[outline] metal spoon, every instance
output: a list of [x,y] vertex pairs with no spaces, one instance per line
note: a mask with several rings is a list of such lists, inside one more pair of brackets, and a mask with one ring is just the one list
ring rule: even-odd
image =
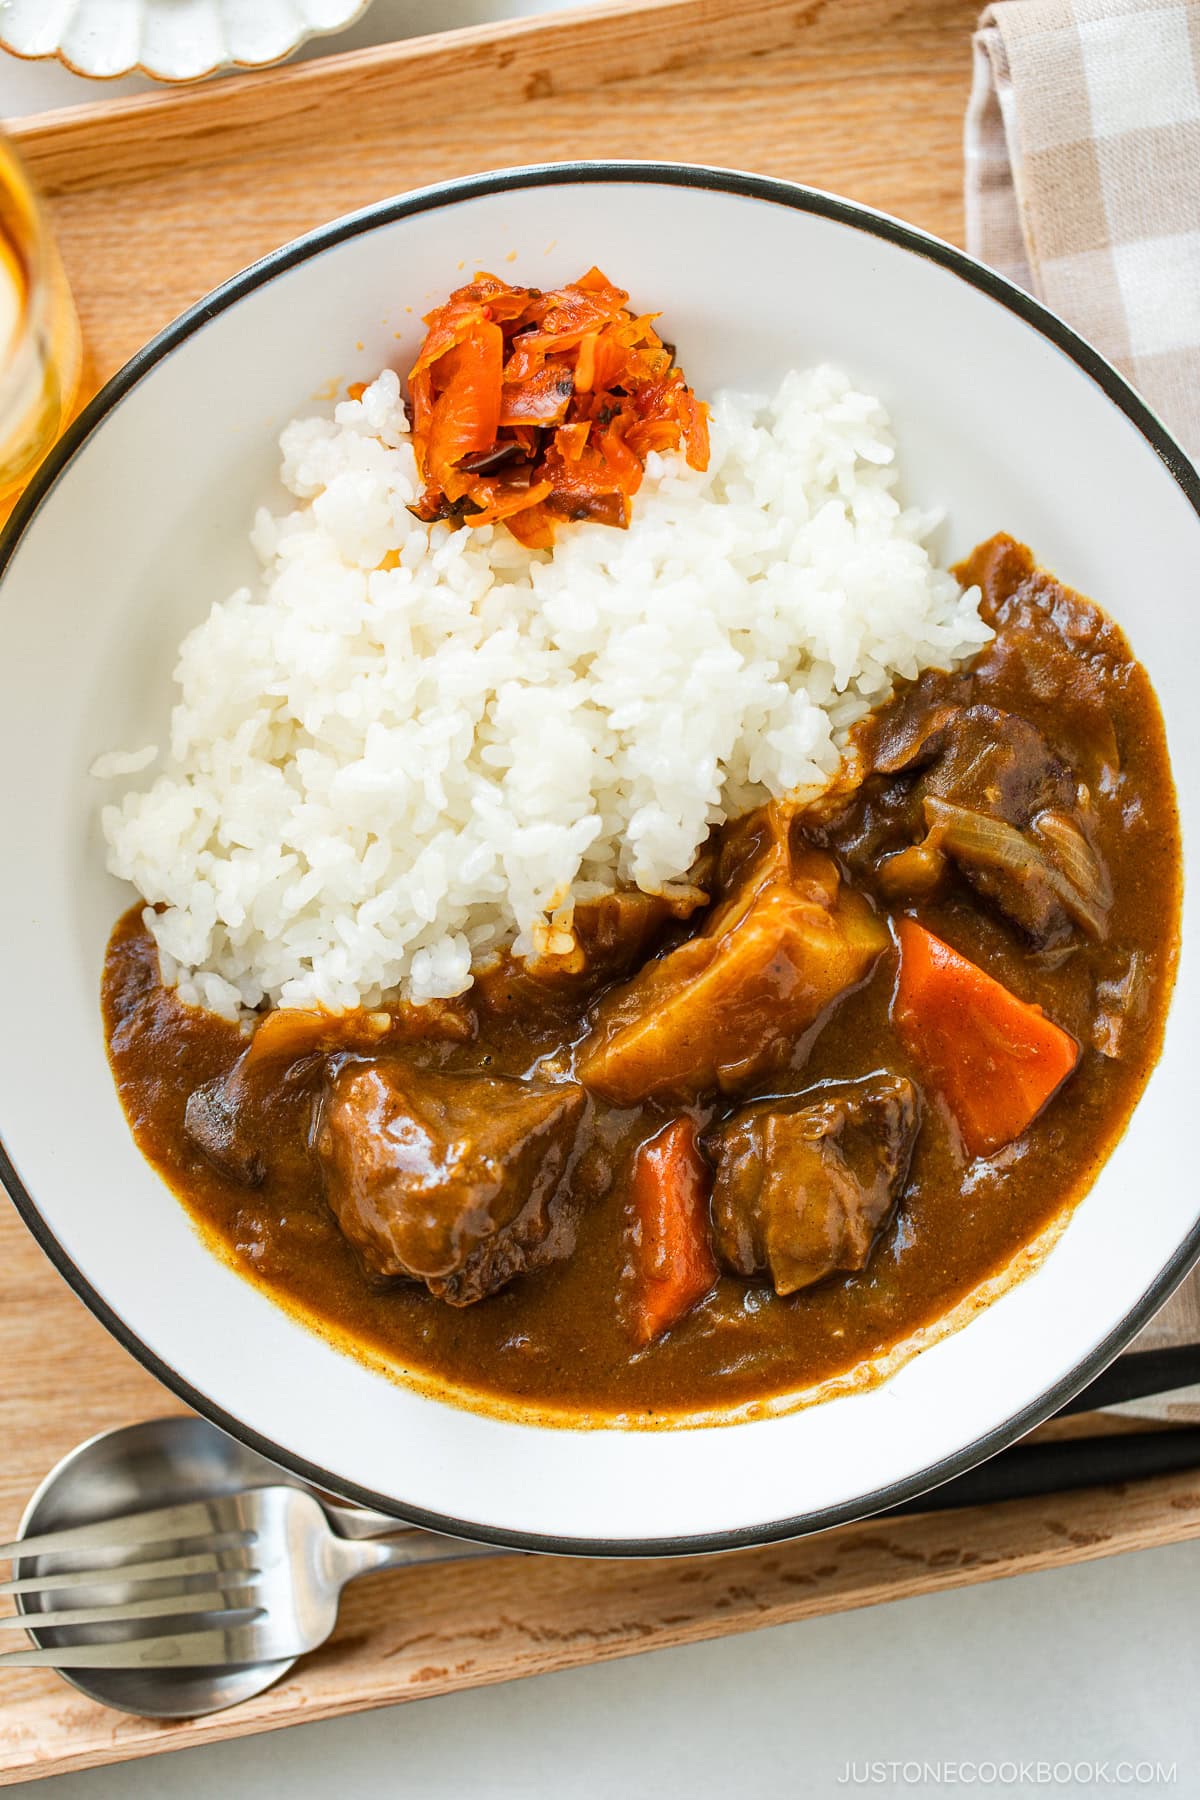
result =
[[[263,1486],[304,1488],[304,1484],[197,1416],[181,1416],[154,1420],[100,1434],[74,1450],[53,1469],[33,1495],[18,1529],[23,1538],[161,1506],[238,1493]],[[59,1670],[65,1680],[104,1706],[145,1717],[188,1718],[235,1705],[270,1687],[293,1666],[295,1658],[223,1669],[145,1668]],[[494,1547],[415,1530],[395,1519],[322,1501],[330,1521],[344,1537],[388,1537],[396,1562],[412,1563],[494,1553]],[[61,1635],[48,1623],[52,1609],[17,1593],[16,1603],[37,1646],[53,1650]],[[131,1584],[105,1583],[108,1599],[134,1598],[137,1592]],[[36,1558],[27,1558],[13,1572],[24,1578],[37,1573]],[[313,1577],[314,1570],[296,1570],[297,1579]]]
[[[54,1468],[33,1495],[18,1529],[23,1538],[162,1506],[268,1486],[306,1489],[305,1484],[195,1415],[155,1420],[103,1433],[75,1449]],[[918,1511],[944,1505],[966,1505],[1196,1466],[1195,1442],[1200,1434],[1175,1431],[1121,1439],[1021,1446],[938,1491],[894,1510]],[[268,1688],[294,1666],[295,1658],[228,1669],[90,1669],[59,1672],[81,1692],[108,1707],[146,1717],[187,1718],[232,1706]],[[1173,1391],[1200,1381],[1200,1345],[1170,1350],[1123,1355],[1062,1410],[1072,1412]],[[389,1537],[408,1563],[494,1553],[491,1546],[415,1530],[383,1516],[322,1501],[330,1520],[344,1537]],[[42,1606],[18,1594],[15,1600],[38,1647],[54,1648],[60,1634],[49,1624],[37,1625]],[[27,1558],[13,1572],[21,1576],[36,1575],[35,1558]],[[1071,1467],[1056,1466],[1066,1456]]]

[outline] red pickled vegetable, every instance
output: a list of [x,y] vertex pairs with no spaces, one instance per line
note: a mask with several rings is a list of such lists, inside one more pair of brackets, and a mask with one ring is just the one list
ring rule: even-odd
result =
[[448,469],[494,446],[499,426],[504,340],[499,326],[482,320],[475,331],[441,358],[433,369],[434,398],[428,426],[426,456],[432,466]]
[[465,526],[501,523],[527,547],[551,547],[559,523],[586,519],[626,527],[649,453],[683,450],[689,465],[701,471],[709,457],[707,413],[654,328],[654,314],[634,315],[628,308],[628,295],[594,267],[576,282],[550,292],[511,286],[483,272],[426,317],[427,335],[408,377],[413,450],[426,491],[413,510],[422,520],[448,519]]

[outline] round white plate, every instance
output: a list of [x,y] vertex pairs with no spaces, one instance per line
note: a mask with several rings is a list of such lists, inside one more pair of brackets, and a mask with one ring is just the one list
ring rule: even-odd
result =
[[0,47],[28,59],[56,57],[78,75],[108,79],[138,71],[164,82],[190,82],[228,67],[259,68],[285,59],[310,38],[344,29],[362,15],[371,0],[182,0],[75,0],[0,0]]
[[276,432],[323,391],[412,359],[424,311],[476,267],[550,286],[597,262],[647,306],[662,309],[695,386],[771,384],[787,368],[832,358],[885,398],[897,422],[911,498],[948,507],[943,550],[960,554],[997,529],[1009,530],[1125,625],[1164,705],[1188,849],[1200,839],[1200,604],[1200,480],[1160,425],[1100,357],[1026,296],[955,251],[894,220],[792,185],[717,170],[608,163],[501,172],[405,196],[328,226],[249,269],[170,326],[107,386],[36,481],[0,546],[0,750],[4,870],[0,891],[0,1172],[31,1228],[75,1289],[123,1342],[182,1397],[268,1456],[327,1487],[424,1524],[526,1546],[624,1554],[719,1547],[782,1536],[881,1508],[958,1472],[1020,1434],[1099,1371],[1178,1281],[1200,1248],[1200,1200],[1192,1157],[1200,1012],[1195,897],[1188,897],[1180,971],[1163,1056],[1125,1136],[1043,1268],[875,1390],[754,1423],[649,1432],[552,1429],[491,1418],[426,1398],[338,1353],[215,1258],[134,1146],[107,1069],[97,995],[106,936],[131,895],[105,875],[90,762],[104,748],[162,740],[175,644],[210,604],[254,573],[245,535],[257,504],[275,497]]

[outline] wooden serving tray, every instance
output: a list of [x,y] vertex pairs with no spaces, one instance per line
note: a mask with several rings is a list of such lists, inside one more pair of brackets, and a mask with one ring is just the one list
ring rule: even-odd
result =
[[[840,191],[955,240],[961,236],[961,136],[977,0],[612,0],[585,9],[344,55],[175,94],[93,105],[19,122],[12,131],[52,207],[98,385],[174,314],[244,265],[331,216],[427,182],[507,164],[620,155],[738,165]],[[336,1638],[275,1690],[230,1712],[191,1723],[154,1724],[103,1711],[43,1671],[0,1675],[0,1785],[178,1747],[1200,1535],[1200,1474],[971,1511],[868,1522],[783,1546],[684,1561],[583,1563],[519,1557],[392,1573],[349,1591]],[[73,1445],[94,1431],[179,1409],[172,1397],[107,1336],[51,1269],[10,1209],[0,1204],[0,1541],[11,1535],[32,1486]]]

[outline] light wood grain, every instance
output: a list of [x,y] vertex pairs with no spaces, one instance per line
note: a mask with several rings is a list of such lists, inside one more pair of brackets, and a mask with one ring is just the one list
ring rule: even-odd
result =
[[786,1545],[683,1561],[603,1564],[520,1557],[406,1571],[371,1579],[348,1591],[337,1638],[268,1694],[234,1712],[176,1725],[118,1719],[63,1688],[29,1675],[0,1725],[0,1783],[168,1750],[666,1647],[1140,1549],[1172,1539],[1200,1536],[1200,1477],[1183,1477],[972,1511],[869,1522]]
[[[952,240],[961,234],[961,133],[977,0],[666,0],[613,0],[588,14],[515,24],[320,61],[177,95],[91,107],[19,125],[16,132],[51,204],[79,303],[96,383],[106,377],[173,315],[248,262],[333,215],[427,182],[505,164],[615,155],[722,163],[803,180],[898,213]],[[0,1784],[406,1699],[1158,1544],[1200,1534],[1200,1483],[1176,1477],[1119,1490],[854,1527],[789,1546],[670,1564],[583,1564],[521,1559],[403,1572],[350,1591],[336,1639],[277,1690],[233,1713],[168,1727],[109,1715],[42,1672],[4,1675],[0,1689]],[[61,1282],[7,1208],[0,1227],[0,1540],[9,1534],[35,1481],[80,1439],[103,1428],[178,1409],[169,1394],[119,1349]]]
[[599,0],[591,6],[424,37],[334,56],[179,94],[166,103],[153,95],[111,104],[100,119],[90,105],[20,121],[12,128],[45,191],[53,193],[223,161],[234,144],[240,157],[286,147],[301,133],[309,146],[348,136],[358,144],[391,131],[400,116],[419,128],[432,120],[434,138],[443,138],[445,118],[499,107],[514,113],[527,105],[636,78],[669,77],[699,59],[727,59],[772,49],[823,11],[823,0],[755,0],[734,8],[726,0]]
[[[642,2],[609,8],[598,20],[556,21],[544,40],[531,23],[463,34],[456,48],[395,46],[240,79],[191,93],[115,104],[92,122],[76,113],[62,126],[27,120],[15,129],[38,180],[54,192],[53,208],[99,378],[111,373],[167,319],[245,264],[331,216],[442,178],[518,163],[618,155],[726,164],[786,176],[852,195],[955,240],[961,235],[961,136],[977,0],[814,0],[791,6],[775,0],[674,0],[660,12]],[[522,70],[546,64],[553,71],[548,89],[498,69],[515,42]],[[625,36],[652,73],[616,79],[628,63]],[[778,45],[770,54],[731,56],[735,46],[760,47],[769,28]]]

